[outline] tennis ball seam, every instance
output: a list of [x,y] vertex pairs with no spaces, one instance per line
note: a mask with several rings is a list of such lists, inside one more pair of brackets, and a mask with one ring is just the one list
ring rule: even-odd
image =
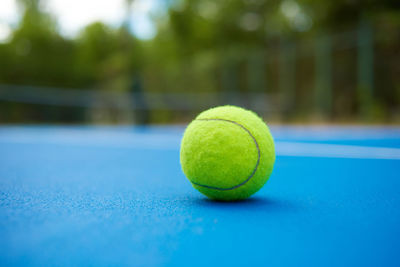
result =
[[198,121],[222,121],[232,123],[240,127],[248,133],[253,140],[255,144],[257,151],[258,155],[256,164],[251,174],[242,182],[232,187],[227,188],[223,188],[212,186],[202,184],[191,181],[192,184],[210,189],[225,191],[236,189],[244,185],[254,176],[257,171],[260,162],[261,154],[260,150],[259,145],[256,139],[250,131],[249,129],[248,129],[243,125],[235,121],[231,120],[215,118],[205,118],[203,119],[195,119]]

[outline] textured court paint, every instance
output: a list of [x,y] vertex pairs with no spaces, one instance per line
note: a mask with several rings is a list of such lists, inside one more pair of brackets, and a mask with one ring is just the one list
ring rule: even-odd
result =
[[274,142],[267,126],[255,113],[235,106],[222,106],[205,111],[198,115],[188,126],[182,139],[180,158],[183,172],[196,189],[212,199],[229,201],[247,198],[259,190],[267,181],[273,169],[275,158]]
[[[268,185],[247,201],[230,203],[210,201],[191,187],[182,174],[179,163],[179,151],[162,149],[113,146],[115,140],[126,134],[146,143],[151,137],[166,134],[179,140],[184,130],[158,127],[4,127],[0,128],[0,266],[189,266],[264,266],[275,267],[298,266],[317,267],[356,266],[371,267],[376,266],[399,267],[398,249],[400,245],[400,197],[399,160],[392,160],[286,157],[277,157],[275,168]],[[364,129],[365,135],[357,128],[358,139],[352,137],[353,129],[341,130],[338,138],[333,127],[326,139],[318,138],[317,142],[370,146],[399,147],[400,137],[386,136],[384,128]],[[302,127],[301,138],[294,126],[285,132],[271,130],[277,140],[288,142],[310,142],[317,133],[313,128]],[[86,140],[89,135],[108,136],[99,140],[99,144],[87,146],[70,142],[72,130],[75,140]],[[30,143],[4,142],[18,135],[26,136]],[[49,137],[54,138],[54,143],[46,143],[39,140]],[[373,135],[378,130],[382,139]]]

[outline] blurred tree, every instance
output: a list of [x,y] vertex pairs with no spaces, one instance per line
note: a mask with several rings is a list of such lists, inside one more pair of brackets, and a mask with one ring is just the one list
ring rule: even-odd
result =
[[[179,93],[217,92],[223,94],[224,101],[230,101],[229,95],[239,95],[240,103],[247,103],[244,96],[249,93],[274,93],[281,97],[280,108],[289,111],[287,118],[304,118],[317,106],[332,119],[340,119],[355,116],[363,109],[373,109],[372,114],[380,114],[380,119],[400,111],[400,82],[398,72],[400,34],[400,8],[397,0],[346,0],[330,1],[308,0],[175,0],[167,1],[166,9],[152,15],[158,31],[153,40],[139,40],[132,34],[129,26],[131,11],[135,6],[135,0],[126,0],[126,19],[121,27],[112,27],[100,22],[93,23],[84,28],[76,38],[67,38],[60,35],[56,19],[42,9],[45,0],[18,0],[22,14],[21,19],[8,43],[0,44],[0,83],[99,89],[103,91],[132,91],[143,96],[134,105],[145,107],[144,101],[146,92]],[[156,121],[168,120],[174,116],[171,112],[158,113]],[[360,84],[369,90],[368,103],[362,101],[364,92]],[[368,29],[360,30],[359,25],[370,25]],[[371,33],[367,39],[363,37],[367,31]],[[175,108],[166,105],[166,110]],[[146,117],[156,118],[151,114]]]
[[[72,86],[73,80],[71,80],[70,70],[73,62],[73,55],[74,50],[72,42],[63,38],[58,34],[56,21],[48,14],[41,11],[41,0],[19,0],[20,7],[24,12],[20,23],[14,32],[10,43],[6,44],[4,48],[7,54],[8,61],[0,67],[1,79],[7,83],[20,84],[43,85]],[[63,65],[58,63],[63,61]]]

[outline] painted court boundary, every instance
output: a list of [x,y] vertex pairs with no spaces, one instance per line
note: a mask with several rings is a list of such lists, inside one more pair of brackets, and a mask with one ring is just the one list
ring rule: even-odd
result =
[[[167,134],[123,133],[112,131],[70,130],[61,130],[57,131],[51,131],[51,133],[36,132],[18,133],[14,132],[0,131],[0,149],[4,149],[5,145],[47,145],[89,147],[125,149],[142,149],[179,151],[181,138],[181,135],[175,134]],[[279,141],[275,142],[276,156],[309,157],[332,158],[367,159],[400,160],[400,148],[375,147],[370,146],[340,145],[336,144]]]

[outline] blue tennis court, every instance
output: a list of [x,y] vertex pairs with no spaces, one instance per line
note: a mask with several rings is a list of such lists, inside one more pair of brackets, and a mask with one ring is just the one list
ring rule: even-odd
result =
[[210,201],[193,188],[182,173],[179,162],[179,148],[184,126],[153,126],[147,127],[111,126],[0,126],[0,266],[207,266],[211,265],[230,266],[399,266],[400,228],[400,128],[390,127],[324,126],[272,126],[271,130],[276,142],[277,159],[273,173],[266,185],[256,194],[246,201],[226,203]]

